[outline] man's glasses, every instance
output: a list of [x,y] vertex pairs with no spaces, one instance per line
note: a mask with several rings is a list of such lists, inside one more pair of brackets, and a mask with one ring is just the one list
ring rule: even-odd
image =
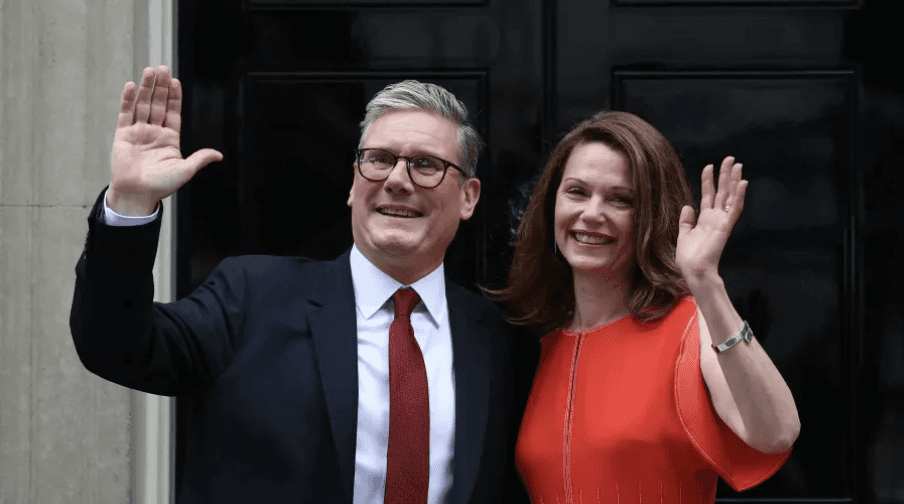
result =
[[464,171],[456,165],[435,156],[419,154],[412,156],[399,156],[391,152],[381,149],[369,148],[357,150],[356,165],[361,175],[366,179],[377,182],[385,180],[396,165],[399,159],[405,159],[408,174],[413,183],[423,188],[436,188],[442,181],[449,166],[458,170],[464,175]]

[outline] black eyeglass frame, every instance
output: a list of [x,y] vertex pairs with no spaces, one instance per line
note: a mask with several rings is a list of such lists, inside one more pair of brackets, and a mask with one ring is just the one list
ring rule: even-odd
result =
[[[362,152],[370,150],[382,151],[394,157],[393,168],[397,165],[399,159],[404,159],[407,173],[412,183],[422,188],[431,189],[439,186],[444,179],[449,167],[457,169],[464,177],[468,177],[464,170],[455,164],[433,155],[421,154],[417,154],[410,156],[400,156],[386,149],[380,148],[364,148],[362,149],[356,149],[355,165],[360,175],[368,180],[376,182],[382,181],[387,179],[392,170],[388,170],[385,177],[381,179],[373,179],[365,176],[360,165],[360,161]],[[427,187],[416,182],[412,176],[411,171],[413,163],[411,158],[426,157],[437,159],[443,163],[443,173],[436,185]]]

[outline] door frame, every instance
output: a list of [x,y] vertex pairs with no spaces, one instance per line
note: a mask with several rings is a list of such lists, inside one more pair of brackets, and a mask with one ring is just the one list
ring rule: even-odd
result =
[[[131,425],[130,430],[130,504],[170,504],[174,503],[175,429],[175,398],[130,390]],[[134,74],[139,75],[145,66],[167,65],[174,77],[178,77],[177,73],[175,45],[175,14],[176,0],[134,0],[133,38]],[[162,216],[162,224],[153,271],[155,288],[154,300],[158,302],[175,301],[175,229],[176,193],[164,199],[163,203],[166,209]]]

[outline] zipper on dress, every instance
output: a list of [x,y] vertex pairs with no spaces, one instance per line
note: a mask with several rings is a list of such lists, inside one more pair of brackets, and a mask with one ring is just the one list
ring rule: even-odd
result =
[[578,336],[574,351],[569,386],[569,395],[566,407],[566,419],[564,433],[564,472],[565,494],[566,503],[573,504],[573,491],[571,479],[571,456],[571,444],[573,425],[575,385],[577,370],[581,346],[585,335],[582,331]]

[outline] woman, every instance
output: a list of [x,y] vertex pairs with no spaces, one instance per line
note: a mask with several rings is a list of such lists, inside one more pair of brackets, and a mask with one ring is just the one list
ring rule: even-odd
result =
[[714,503],[717,475],[740,492],[770,477],[786,460],[799,432],[799,418],[790,390],[756,339],[732,338],[748,328],[732,305],[718,272],[718,260],[743,207],[747,184],[741,177],[741,166],[728,156],[722,164],[716,193],[711,165],[703,169],[701,208],[696,220],[689,187],[676,152],[659,132],[635,115],[621,112],[603,112],[575,127],[554,149],[520,223],[508,285],[497,293],[510,310],[513,322],[531,326],[541,332],[542,355],[520,430],[516,453],[518,468],[534,503],[598,502],[607,503],[667,502]]

